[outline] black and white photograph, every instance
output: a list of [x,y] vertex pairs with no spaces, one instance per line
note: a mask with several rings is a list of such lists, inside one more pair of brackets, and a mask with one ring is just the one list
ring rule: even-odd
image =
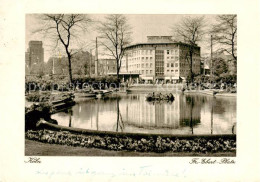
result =
[[48,156],[236,156],[236,141],[237,55],[237,14],[197,15],[187,14],[183,15],[173,14],[162,15],[157,14],[26,14],[25,85],[25,155]]

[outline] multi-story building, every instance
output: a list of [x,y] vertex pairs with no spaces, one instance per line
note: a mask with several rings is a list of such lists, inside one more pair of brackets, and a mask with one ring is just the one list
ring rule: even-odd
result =
[[99,59],[98,62],[98,74],[101,76],[108,75],[110,73],[116,73],[116,60],[114,59],[108,58],[104,58],[106,59]]
[[[141,74],[140,77],[141,79],[149,81],[154,81],[158,80],[171,81],[175,80],[186,79],[190,72],[189,45],[180,42],[176,42],[172,41],[171,36],[147,36],[148,41],[145,43],[139,43],[129,46],[125,48],[125,55],[122,61],[121,72],[137,73]],[[200,74],[200,47],[194,47],[193,57],[192,70],[194,74]]]
[[43,72],[44,54],[44,48],[41,46],[43,45],[42,41],[30,41],[29,44],[29,46],[26,53],[25,52],[26,65],[26,69],[28,72],[28,74],[38,74],[41,72]]

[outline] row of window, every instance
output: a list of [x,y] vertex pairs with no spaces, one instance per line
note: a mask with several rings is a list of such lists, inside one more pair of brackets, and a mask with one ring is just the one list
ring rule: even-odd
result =
[[154,58],[152,57],[139,57],[135,58],[129,59],[127,60],[129,61],[132,62],[130,61],[141,60],[152,60]]
[[178,50],[176,49],[174,50],[167,50],[167,55],[172,54],[177,54],[178,52]]
[[[142,68],[146,67],[147,68],[151,68],[153,67],[153,63],[144,63],[140,64],[130,64],[129,67],[132,68]],[[178,67],[180,64],[180,67],[187,67],[190,65],[187,63],[167,63],[166,66],[167,68],[172,67]],[[157,62],[156,65],[156,67],[163,67],[164,65],[164,63],[162,62]],[[193,65],[193,68],[198,68],[201,66],[199,65]],[[123,65],[122,67],[124,67]]]
[[172,72],[170,73],[177,72],[179,71],[177,70],[167,70],[167,73],[169,73]]
[[131,51],[128,55],[129,57],[141,55],[152,55],[154,53],[153,50],[140,50],[136,51],[133,51],[131,54]]
[[177,56],[173,57],[175,56],[168,57],[170,56],[167,56],[168,61],[169,59],[173,59],[178,60],[180,58]]
[[[167,67],[171,67],[169,66],[174,67],[174,63],[167,63]],[[175,63],[175,67],[178,67],[178,63]]]
[[[132,61],[140,60],[144,61],[144,60],[148,61],[148,60],[152,61],[153,59],[153,57],[138,57],[136,58],[128,59],[129,62],[134,62]],[[179,61],[179,57],[177,56],[173,57],[175,56],[170,56],[172,57],[167,57],[167,59],[166,57],[167,61],[173,60],[171,61]],[[156,55],[156,60],[164,60],[164,56],[162,55]],[[200,64],[200,59],[193,59],[193,64]],[[180,57],[180,61],[183,62],[187,62],[187,59],[181,58]]]
[[137,68],[144,68],[144,67],[148,68],[152,68],[153,67],[153,63],[149,63],[151,64],[147,63],[145,64],[137,64],[129,65],[130,68],[134,68],[132,67]]
[[[147,74],[148,75],[149,74],[153,74],[153,70],[132,70],[134,71],[130,71],[130,73],[134,73]],[[167,73],[178,73],[179,71],[179,70],[167,70]],[[180,72],[185,74],[189,73],[189,70],[180,70],[181,71]],[[164,74],[162,70],[161,70],[157,72],[155,73],[157,74]]]
[[[153,60],[153,57],[136,57],[138,58],[134,58],[127,60],[130,62],[132,62],[138,60]],[[167,60],[173,60],[177,61],[180,59],[177,57],[167,57]],[[162,59],[163,61],[164,57],[165,56],[157,55],[156,57],[157,61],[158,59]]]
[[153,73],[152,70],[141,70],[141,72],[139,73],[146,74],[152,74]]
[[[167,68],[167,73],[171,73],[170,72],[172,73],[175,72],[179,72],[179,70],[168,70]],[[189,73],[191,71],[189,70],[180,70],[181,73]]]

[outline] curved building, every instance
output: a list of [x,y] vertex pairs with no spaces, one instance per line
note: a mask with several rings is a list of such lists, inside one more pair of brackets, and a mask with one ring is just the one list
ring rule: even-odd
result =
[[[154,81],[158,81],[162,80],[169,81],[173,82],[181,79],[185,79],[189,75],[190,69],[189,49],[190,45],[179,42],[172,41],[171,36],[147,36],[148,41],[145,43],[139,43],[131,45],[125,48],[125,55],[122,61],[121,72],[136,73],[140,73],[140,78],[149,82]],[[198,74],[200,73],[200,47],[196,46],[194,48],[192,68],[193,73]]]

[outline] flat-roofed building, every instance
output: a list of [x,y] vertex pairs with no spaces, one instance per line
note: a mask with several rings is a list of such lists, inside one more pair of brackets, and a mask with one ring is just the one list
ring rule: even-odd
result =
[[26,74],[39,74],[43,72],[44,54],[44,50],[42,41],[29,41],[29,46],[26,53],[25,52],[26,66]]
[[104,76],[109,74],[110,73],[116,73],[116,60],[112,58],[101,58],[103,59],[99,59],[98,62],[98,73],[100,76]]
[[[186,79],[190,72],[189,47],[190,45],[179,42],[172,41],[171,36],[147,36],[148,41],[145,43],[139,43],[131,45],[125,48],[125,55],[122,60],[121,72],[138,73],[140,74],[140,78],[144,80],[151,81],[161,80],[170,81],[178,80],[182,79]],[[192,70],[194,74],[200,74],[200,47],[195,46],[193,56]]]

